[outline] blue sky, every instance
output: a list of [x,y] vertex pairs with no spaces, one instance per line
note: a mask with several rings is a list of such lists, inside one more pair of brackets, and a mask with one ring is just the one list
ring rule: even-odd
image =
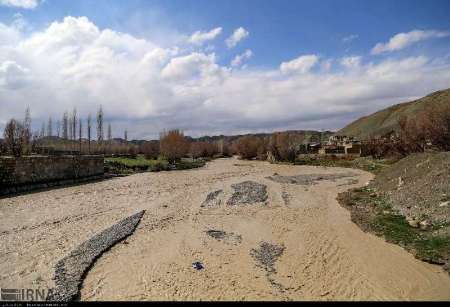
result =
[[[26,10],[15,7],[0,7],[0,20],[12,20],[14,13],[19,12],[37,28],[43,28],[55,20],[60,20],[66,16],[86,16],[101,28],[108,28],[146,38],[158,40],[165,44],[163,34],[168,32],[188,33],[203,29],[209,29],[219,26],[223,27],[225,33],[242,26],[253,34],[240,49],[251,46],[255,55],[251,61],[254,66],[277,66],[280,62],[295,57],[299,54],[319,53],[328,56],[343,56],[347,54],[368,52],[378,41],[387,41],[394,33],[407,32],[413,29],[450,29],[450,1],[444,0],[395,0],[362,1],[312,0],[308,1],[292,0],[231,0],[210,1],[206,0],[129,0],[125,1],[103,0],[47,0],[33,10]],[[342,39],[351,35],[359,35],[350,43],[342,43]],[[435,45],[440,42],[448,50],[449,40],[431,43]],[[223,60],[229,60],[230,56],[224,53]]]
[[[179,124],[190,134],[243,132],[311,128],[337,129],[350,120],[391,104],[418,97],[439,88],[448,87],[450,78],[446,72],[450,58],[450,1],[336,1],[283,1],[255,0],[237,1],[163,0],[155,1],[133,0],[124,1],[102,0],[0,0],[0,22],[9,40],[8,51],[0,52],[0,107],[7,111],[0,115],[0,126],[11,116],[15,116],[28,103],[27,98],[36,82],[49,89],[40,99],[55,99],[57,89],[66,80],[54,76],[67,71],[81,83],[71,89],[72,98],[59,99],[54,114],[46,109],[47,103],[35,101],[32,107],[38,120],[76,106],[85,113],[94,108],[94,103],[102,103],[117,127],[133,126],[129,129],[136,138],[156,135],[158,130]],[[121,88],[121,98],[133,105],[139,99],[144,106],[143,112],[123,110],[118,102],[98,98],[106,85],[107,69],[101,71],[102,78],[98,89],[87,83],[86,73],[76,76],[82,69],[115,66],[118,57],[112,56],[110,64],[94,62],[91,56],[107,49],[117,56],[127,53],[122,69],[131,70],[128,80],[115,80],[110,85],[114,88],[117,82],[132,82],[137,87],[132,94]],[[157,69],[131,81],[131,71],[141,70],[144,56],[159,48],[169,54]],[[6,71],[19,71],[27,79],[13,88],[1,90],[2,66],[6,77]],[[113,46],[100,35],[106,30],[128,35],[135,40],[136,49],[131,52],[129,40],[115,37]],[[43,71],[38,62],[61,56],[59,71]],[[196,30],[206,33],[215,29],[217,33],[197,43],[186,43]],[[231,49],[224,41],[239,28],[246,33]],[[195,117],[192,109],[206,117],[214,115],[220,119],[214,124]],[[243,83],[254,89],[261,85],[260,97],[249,97]],[[311,97],[314,91],[335,91],[336,97]],[[22,46],[43,46],[47,43],[51,46],[33,54]],[[83,50],[65,58],[60,54],[69,47]],[[234,113],[224,101],[232,96],[239,112]],[[388,74],[405,76],[404,80],[391,82]],[[91,24],[98,32],[89,34],[82,29]],[[328,112],[314,110],[309,98]],[[441,74],[432,80],[424,74],[431,71]],[[75,100],[87,94],[89,102],[81,103]],[[175,109],[188,107],[184,115],[176,114]],[[283,113],[280,108],[306,110]],[[55,37],[70,30],[73,36]],[[52,80],[44,80],[43,75],[52,75]],[[67,15],[74,17],[73,23],[66,20]],[[390,45],[389,40],[400,34]],[[145,47],[138,39],[148,43]],[[155,70],[163,76],[157,78]],[[250,100],[246,108],[239,109]],[[135,91],[143,91],[139,97]],[[323,88],[316,85],[322,81]]]

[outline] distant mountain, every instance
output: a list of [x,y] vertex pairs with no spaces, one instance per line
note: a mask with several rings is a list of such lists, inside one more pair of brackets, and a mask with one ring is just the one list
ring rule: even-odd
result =
[[450,88],[445,90],[437,91],[417,100],[398,104],[361,118],[351,123],[336,133],[339,135],[344,135],[353,136],[362,140],[371,137],[381,136],[393,131],[398,131],[398,121],[402,116],[406,116],[406,118],[414,118],[422,112],[426,112],[428,108],[434,105],[439,105],[450,104]]
[[[304,137],[304,142],[317,142],[321,140],[328,140],[330,136],[335,133],[330,131],[326,131],[320,132],[322,131],[308,130],[289,130],[285,131],[279,131],[288,133],[292,135],[298,135]],[[215,136],[204,136],[196,138],[192,138],[188,137],[193,141],[198,141],[213,142],[217,141],[222,140],[227,143],[232,143],[237,140],[241,137],[246,136],[252,136],[262,138],[270,137],[274,133],[255,133],[253,134],[235,135],[227,136],[223,135]]]
[[[241,137],[246,136],[254,136],[260,138],[264,138],[269,137],[274,133],[256,133],[252,134],[228,135],[205,136],[197,137],[185,136],[189,142],[201,141],[206,142],[216,142],[222,140],[226,143],[230,144],[236,141]],[[278,131],[281,132],[285,132],[294,135],[299,135],[304,136],[305,142],[317,142],[321,140],[325,141],[329,139],[329,137],[336,132],[328,131],[302,130],[288,130],[286,131]],[[150,141],[144,140],[133,140],[129,142],[139,145]],[[158,142],[158,140],[153,140],[149,142]]]

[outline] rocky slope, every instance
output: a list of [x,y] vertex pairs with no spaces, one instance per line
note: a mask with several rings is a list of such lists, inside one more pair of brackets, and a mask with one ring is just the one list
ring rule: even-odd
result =
[[382,135],[398,129],[398,121],[402,116],[406,116],[407,118],[416,117],[421,112],[425,112],[434,105],[438,106],[445,104],[450,104],[450,88],[432,93],[420,99],[408,102],[397,104],[390,107],[367,116],[365,116],[351,123],[339,131],[338,134],[354,136],[360,139],[365,139],[374,136],[380,136]]

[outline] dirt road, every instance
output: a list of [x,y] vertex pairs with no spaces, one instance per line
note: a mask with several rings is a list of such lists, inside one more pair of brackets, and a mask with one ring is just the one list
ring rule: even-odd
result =
[[82,242],[127,216],[142,210],[147,210],[134,234],[99,258],[87,275],[81,290],[81,300],[372,300],[450,300],[450,278],[440,267],[421,262],[398,246],[387,243],[375,236],[364,233],[350,221],[349,213],[339,205],[335,199],[338,192],[364,184],[372,178],[371,174],[357,170],[300,166],[274,165],[264,162],[219,159],[198,170],[139,174],[112,180],[13,197],[0,200],[0,288],[45,288],[55,286],[52,279],[55,263]]

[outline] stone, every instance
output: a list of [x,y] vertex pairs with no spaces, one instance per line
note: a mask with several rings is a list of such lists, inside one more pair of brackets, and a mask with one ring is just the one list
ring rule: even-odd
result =
[[407,221],[410,226],[414,228],[418,228],[419,226],[419,222],[417,220],[413,219],[408,219]]
[[402,185],[403,186],[404,183],[402,177],[400,177],[402,176],[398,177],[398,182],[397,186],[399,189]]
[[439,207],[445,207],[449,205],[450,203],[450,201],[445,201],[447,202],[444,202],[440,204],[439,203]]
[[422,230],[426,230],[430,228],[431,227],[431,223],[427,220],[424,220],[420,222],[419,225],[420,229]]

